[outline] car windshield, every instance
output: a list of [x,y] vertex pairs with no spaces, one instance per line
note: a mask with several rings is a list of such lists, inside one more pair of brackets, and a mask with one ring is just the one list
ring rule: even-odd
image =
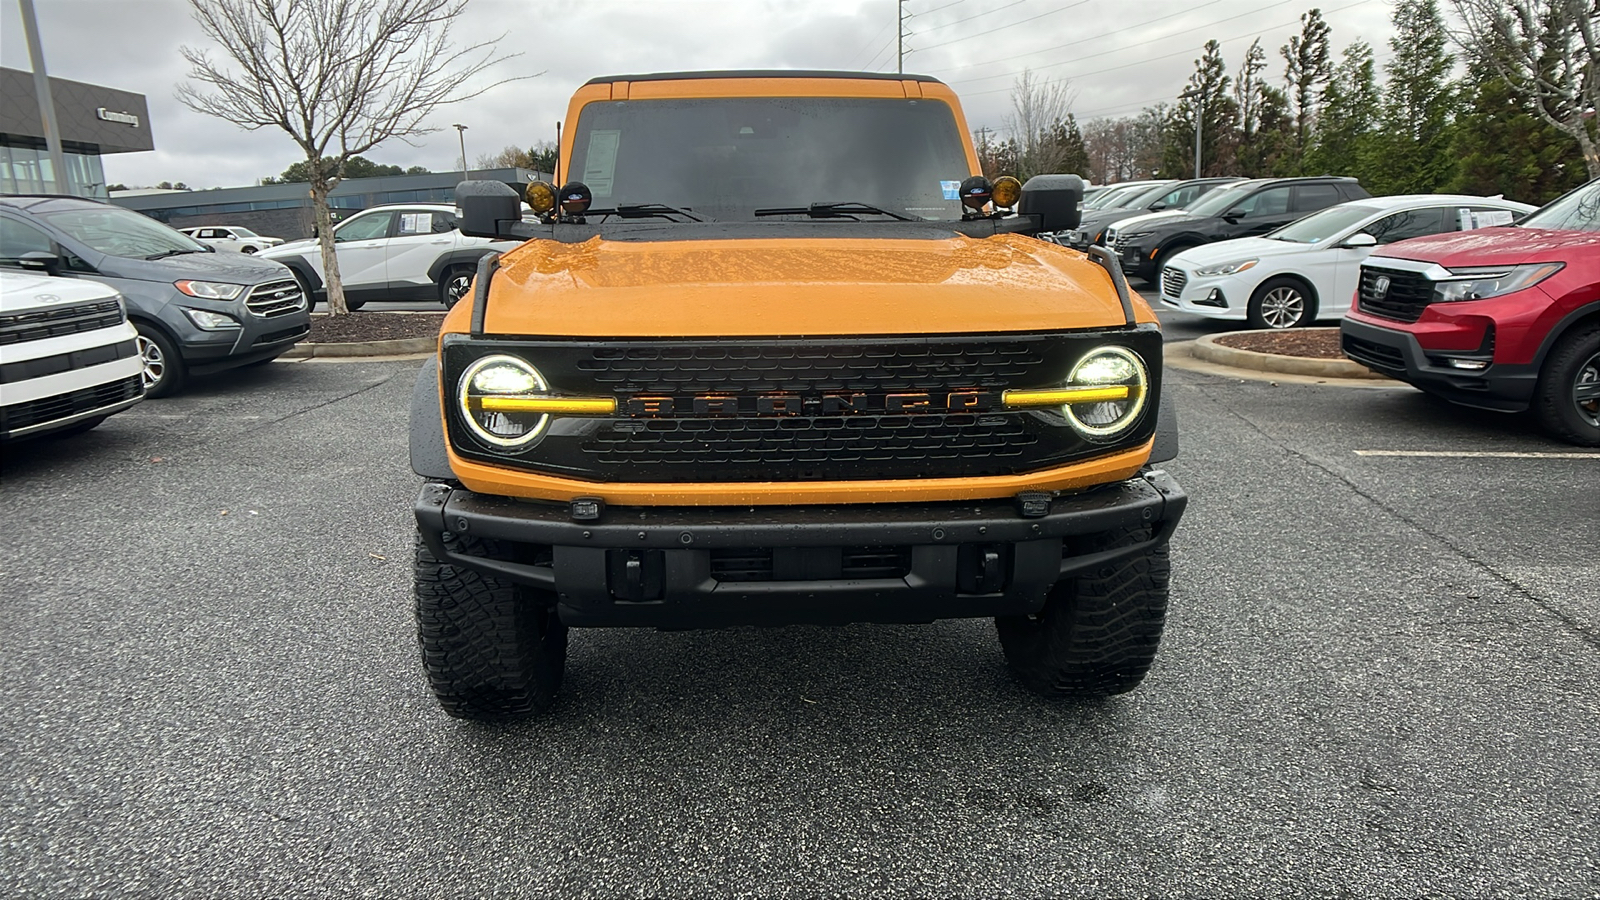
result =
[[1151,186],[1131,193],[1118,202],[1118,206],[1126,208],[1145,208],[1172,192],[1172,183],[1165,183]]
[[1308,216],[1266,235],[1270,239],[1288,242],[1313,244],[1320,243],[1380,212],[1381,208],[1360,204],[1346,204],[1328,208]]
[[1252,192],[1259,185],[1249,182],[1213,191],[1187,208],[1186,212],[1195,216],[1215,216]]
[[1115,208],[1121,205],[1121,198],[1128,196],[1141,188],[1137,186],[1126,186],[1118,187],[1114,186],[1101,193],[1085,204],[1085,209],[1100,209]]
[[[658,203],[718,219],[754,219],[756,209],[830,203],[861,203],[911,217],[950,220],[962,216],[957,187],[971,172],[963,140],[950,106],[940,101],[869,98],[696,98],[598,102],[585,105],[575,130],[570,177],[590,187],[595,209]],[[856,219],[887,219],[870,213],[858,213]]]
[[259,237],[258,234],[246,228],[235,226],[230,229],[235,237]]
[[138,213],[118,207],[97,205],[89,208],[82,207],[40,213],[41,217],[60,230],[97,251],[115,257],[140,258],[210,251],[207,246],[169,227]]
[[1560,230],[1600,231],[1600,180],[1596,180],[1554,201],[1531,214],[1519,224],[1526,227]]

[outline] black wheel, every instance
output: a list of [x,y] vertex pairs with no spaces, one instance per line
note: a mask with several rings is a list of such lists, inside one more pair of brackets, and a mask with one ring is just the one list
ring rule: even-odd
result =
[[439,283],[440,301],[447,309],[451,308],[469,293],[474,272],[474,268],[463,266],[456,266],[448,269],[444,274]]
[[1316,303],[1306,285],[1294,278],[1272,278],[1260,285],[1250,299],[1247,310],[1248,323],[1252,329],[1283,329],[1307,325],[1313,322],[1316,316]]
[[1533,412],[1545,431],[1555,438],[1580,446],[1600,446],[1600,323],[1590,323],[1564,335],[1552,349],[1543,366],[1533,402]]
[[[554,595],[436,560],[419,537],[416,549],[414,595],[423,666],[436,699],[451,717],[487,721],[517,719],[549,709],[559,689],[566,656],[567,629],[557,618]],[[492,541],[446,534],[446,546],[474,555],[496,555],[499,549]]]
[[[1170,564],[1166,544],[1149,551],[1056,583],[1038,615],[996,618],[999,640],[1012,671],[1030,689],[1050,697],[1090,697],[1129,692],[1143,680],[1155,657],[1163,628],[1168,600]],[[1076,539],[1075,551],[1092,552],[1149,540],[1150,528],[1139,528]]]
[[1161,251],[1153,262],[1146,262],[1152,266],[1151,274],[1144,275],[1142,266],[1139,274],[1149,284],[1159,288],[1161,276],[1163,270],[1172,257],[1192,247],[1188,246],[1177,246]]
[[251,246],[242,247],[240,252],[246,254],[253,254],[257,252],[258,248]]
[[187,379],[187,370],[172,341],[164,332],[153,326],[140,323],[136,325],[138,333],[137,344],[143,366],[142,375],[147,397],[154,398],[169,396],[181,390]]

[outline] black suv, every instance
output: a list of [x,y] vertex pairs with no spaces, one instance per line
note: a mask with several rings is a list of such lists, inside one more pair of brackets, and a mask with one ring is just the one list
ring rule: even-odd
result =
[[1371,196],[1354,178],[1323,176],[1302,178],[1258,179],[1240,182],[1206,195],[1186,209],[1127,218],[1107,230],[1104,241],[1119,255],[1125,272],[1154,282],[1168,258],[1182,250],[1213,242],[1264,234],[1314,212],[1338,204]]
[[1104,246],[1106,233],[1111,225],[1133,217],[1155,212],[1185,208],[1216,189],[1245,180],[1238,177],[1212,177],[1157,184],[1122,201],[1116,201],[1112,207],[1085,211],[1078,229],[1057,236],[1060,243],[1081,250],[1093,244]]

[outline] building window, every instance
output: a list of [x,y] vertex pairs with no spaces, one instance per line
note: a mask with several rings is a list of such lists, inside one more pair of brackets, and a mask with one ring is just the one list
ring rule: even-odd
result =
[[47,149],[41,146],[0,145],[0,193],[66,193],[103,199],[108,197],[101,159],[97,152],[64,148],[63,153],[67,184],[57,184],[53,164]]

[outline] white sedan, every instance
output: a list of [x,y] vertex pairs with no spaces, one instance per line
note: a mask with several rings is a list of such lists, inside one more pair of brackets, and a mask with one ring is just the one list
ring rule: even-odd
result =
[[226,250],[252,254],[284,243],[283,239],[259,235],[246,228],[238,226],[201,226],[178,229],[183,233],[196,240],[220,250]]
[[1261,237],[1242,238],[1194,247],[1172,257],[1160,275],[1160,302],[1168,307],[1212,318],[1247,321],[1255,329],[1287,328],[1345,315],[1358,283],[1360,263],[1378,246],[1416,237],[1508,224],[1536,207],[1504,199],[1454,195],[1401,195],[1352,201],[1317,212]]

